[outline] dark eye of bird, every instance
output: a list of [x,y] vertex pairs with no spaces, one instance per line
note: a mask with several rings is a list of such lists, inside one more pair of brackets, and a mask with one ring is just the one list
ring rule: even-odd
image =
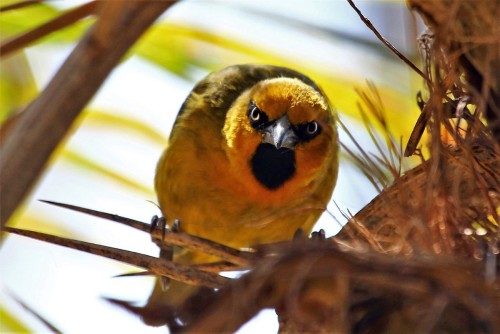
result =
[[247,112],[247,115],[249,119],[250,123],[253,128],[257,128],[257,129],[262,127],[269,123],[269,121],[267,115],[257,107],[253,101],[252,100],[249,104],[249,108]]
[[310,141],[321,133],[321,128],[317,122],[316,121],[312,121],[307,123],[297,125],[295,131],[297,135],[301,140],[302,141]]

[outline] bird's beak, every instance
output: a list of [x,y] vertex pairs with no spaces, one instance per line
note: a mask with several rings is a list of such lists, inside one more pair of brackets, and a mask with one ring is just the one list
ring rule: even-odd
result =
[[298,138],[293,129],[289,121],[286,115],[280,118],[262,130],[264,134],[263,142],[274,145],[278,149],[283,148],[294,149],[298,142]]

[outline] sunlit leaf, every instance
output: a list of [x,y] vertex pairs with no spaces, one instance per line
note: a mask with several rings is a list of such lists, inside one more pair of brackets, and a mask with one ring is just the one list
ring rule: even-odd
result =
[[[0,16],[0,39],[5,41],[18,35],[29,31],[59,16],[62,12],[48,5],[42,3],[24,8],[3,13]],[[93,18],[86,18],[60,30],[52,33],[40,39],[35,43],[49,42],[54,43],[64,43],[73,42],[78,39],[94,20]]]
[[137,191],[140,191],[149,196],[153,195],[153,191],[148,187],[132,180],[128,177],[120,174],[116,171],[99,164],[95,161],[73,150],[66,149],[61,151],[59,157],[67,161],[72,163],[78,167],[85,169],[91,172],[100,174],[107,177],[116,182],[120,184],[133,189]]
[[18,319],[7,310],[0,305],[0,333],[28,333],[32,331],[27,327]]
[[116,129],[119,131],[136,134],[155,142],[162,144],[166,143],[167,140],[164,134],[157,131],[157,130],[145,123],[133,118],[105,111],[97,110],[89,110],[84,113],[85,122],[86,126],[107,127]]
[[50,20],[59,15],[59,11],[48,5],[42,3],[19,9],[5,12],[0,15],[0,35],[2,39],[18,34],[38,26]]
[[0,124],[2,124],[9,114],[18,110],[22,109],[23,106],[35,97],[38,92],[36,85],[26,58],[22,53],[15,56],[7,58],[0,63]]

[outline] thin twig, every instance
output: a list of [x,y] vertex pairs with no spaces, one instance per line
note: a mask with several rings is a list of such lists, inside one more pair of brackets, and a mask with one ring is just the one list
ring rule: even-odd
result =
[[131,227],[144,232],[151,232],[151,225],[143,222],[121,216],[100,211],[94,210],[73,205],[64,203],[46,200],[38,200],[41,202],[64,208],[75,211],[87,214],[93,216],[109,220]]
[[98,3],[96,1],[92,1],[76,8],[70,10],[62,14],[54,19],[35,28],[0,44],[0,57],[4,57],[13,52],[27,46],[37,40],[54,32],[62,29],[90,15],[95,14]]
[[200,270],[209,272],[218,273],[224,271],[239,271],[249,269],[248,267],[237,266],[232,263],[226,261],[222,261],[220,262],[209,263],[197,264],[193,265],[195,268]]
[[25,7],[41,3],[45,0],[23,0],[25,1],[21,1],[7,5],[0,7],[0,13],[12,10],[20,9]]
[[361,12],[354,3],[353,0],[347,0],[348,2],[368,28],[373,32],[380,41],[384,44],[395,54],[404,62],[412,68],[415,72],[421,76],[424,80],[429,81],[426,75],[414,64],[405,56],[398,51],[392,44],[383,37],[373,25]]
[[153,272],[147,271],[139,271],[141,272],[137,272],[125,273],[113,276],[115,278],[130,277],[147,276],[152,276],[152,277],[156,276]]
[[7,294],[12,298],[22,307],[29,313],[32,315],[46,326],[52,333],[56,333],[57,334],[62,333],[61,331],[41,315],[30,306],[10,291],[6,290]]

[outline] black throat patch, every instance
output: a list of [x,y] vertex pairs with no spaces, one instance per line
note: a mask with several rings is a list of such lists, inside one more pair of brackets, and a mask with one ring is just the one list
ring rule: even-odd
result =
[[258,181],[267,188],[271,190],[276,189],[282,185],[294,175],[296,169],[295,160],[295,151],[285,148],[278,149],[271,144],[265,143],[261,143],[257,148],[250,162],[253,174]]

